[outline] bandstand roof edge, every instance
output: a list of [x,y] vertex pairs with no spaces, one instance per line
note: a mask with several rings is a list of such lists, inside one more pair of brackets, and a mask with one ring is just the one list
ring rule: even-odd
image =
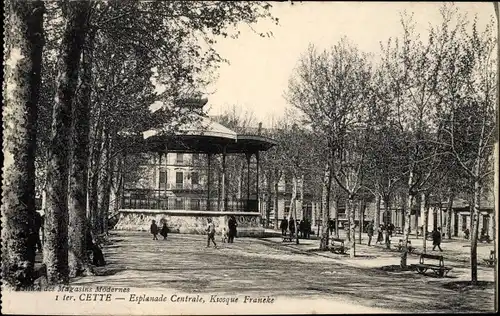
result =
[[276,141],[270,138],[260,135],[240,134],[218,123],[211,120],[207,117],[201,117],[198,121],[181,126],[176,134],[168,134],[162,131],[162,128],[156,128],[136,134],[130,133],[121,133],[121,140],[124,144],[127,153],[154,152],[163,153],[167,152],[192,153],[204,153],[219,154],[225,151],[227,154],[248,153],[255,153],[261,151],[266,151],[277,145]]

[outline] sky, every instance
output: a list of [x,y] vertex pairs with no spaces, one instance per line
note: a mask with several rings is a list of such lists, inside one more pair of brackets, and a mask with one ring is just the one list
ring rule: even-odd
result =
[[[273,37],[263,38],[254,33],[251,28],[244,24],[239,27],[241,34],[237,39],[219,39],[215,47],[219,54],[230,61],[230,64],[222,64],[218,72],[218,78],[208,89],[208,101],[209,115],[217,115],[235,105],[243,112],[253,112],[257,122],[262,122],[265,127],[271,125],[273,120],[282,117],[289,106],[283,96],[294,68],[300,57],[311,43],[321,49],[334,46],[344,35],[360,49],[367,53],[377,54],[380,50],[380,41],[386,42],[389,37],[397,37],[401,35],[400,12],[414,13],[414,20],[417,24],[417,31],[425,36],[430,23],[436,26],[440,20],[439,8],[443,3],[435,2],[308,2],[291,4],[287,2],[271,2],[273,6],[271,13],[281,21],[276,25],[269,21],[261,21],[251,26],[258,32],[272,31]],[[483,26],[492,20],[496,22],[493,3],[460,3],[455,4],[463,13],[467,12],[471,19],[477,13],[479,25]]]

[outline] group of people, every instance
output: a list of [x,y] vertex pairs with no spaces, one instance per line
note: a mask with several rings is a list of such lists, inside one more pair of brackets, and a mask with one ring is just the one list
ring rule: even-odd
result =
[[311,224],[308,219],[296,220],[292,217],[289,220],[284,216],[280,224],[280,228],[283,236],[287,236],[287,231],[290,237],[295,236],[296,231],[296,227],[298,227],[298,238],[304,238],[309,239],[311,232]]
[[[390,224],[380,224],[378,228],[377,229],[377,238],[375,244],[384,244],[382,243],[389,244],[390,242],[390,238],[392,238],[395,228],[394,224],[392,223],[388,223]],[[372,239],[374,235],[375,229],[373,220],[367,224],[366,230],[368,237],[368,244],[370,247]]]
[[161,231],[158,227],[155,220],[152,220],[152,223],[150,227],[150,231],[153,236],[153,240],[158,240],[157,234],[158,235],[159,233],[162,237],[163,235],[163,239],[166,240],[168,235],[169,229],[165,220],[161,229]]
[[[234,215],[231,215],[228,220],[228,225],[227,229],[223,227],[222,234],[222,242],[234,243],[234,239],[237,234],[237,228],[238,224]],[[157,234],[160,234],[165,241],[168,235],[169,229],[165,220],[161,229],[161,231],[158,227],[155,220],[152,220],[150,231],[153,236],[153,240],[158,240]],[[217,244],[215,240],[216,229],[213,221],[210,217],[207,220],[207,226],[205,230],[207,234],[207,247],[211,247],[210,246],[212,242],[215,248],[217,248]]]

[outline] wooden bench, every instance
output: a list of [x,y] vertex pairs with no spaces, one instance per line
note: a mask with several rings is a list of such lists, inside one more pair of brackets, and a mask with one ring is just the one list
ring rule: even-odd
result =
[[489,259],[482,259],[490,266],[494,266],[496,262],[495,253],[495,251],[493,250],[490,251],[490,255]]
[[[412,265],[416,268],[416,269],[419,274],[423,274],[429,269],[431,269],[437,276],[442,277],[446,276],[446,274],[453,268],[447,267],[445,266],[443,256],[439,255],[424,254],[420,254],[419,264]],[[438,261],[438,264],[426,264],[424,261],[425,259],[436,260]]]
[[346,251],[345,245],[345,241],[344,239],[336,238],[331,238],[330,241],[331,241],[330,250],[332,252],[341,254],[345,254],[345,249]]
[[[416,249],[417,248],[413,247],[410,240],[409,239],[407,244],[408,252],[413,253]],[[404,240],[402,239],[400,239],[398,244],[397,247],[398,251],[402,251],[404,247],[403,248],[404,242]]]
[[292,236],[283,236],[282,242],[293,242],[294,237]]

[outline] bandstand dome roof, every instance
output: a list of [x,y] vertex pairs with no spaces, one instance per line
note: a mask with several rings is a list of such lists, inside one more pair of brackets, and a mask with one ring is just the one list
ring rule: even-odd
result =
[[224,152],[229,154],[242,153],[254,153],[260,151],[266,151],[278,144],[272,139],[261,135],[239,134],[223,125],[212,120],[208,117],[204,116],[198,116],[195,120],[180,126],[176,134],[166,133],[162,127],[151,129],[143,132],[142,135],[128,135],[124,137],[127,139],[133,138],[133,146],[126,146],[134,152],[144,152],[148,151],[159,152],[208,153],[218,154]]

